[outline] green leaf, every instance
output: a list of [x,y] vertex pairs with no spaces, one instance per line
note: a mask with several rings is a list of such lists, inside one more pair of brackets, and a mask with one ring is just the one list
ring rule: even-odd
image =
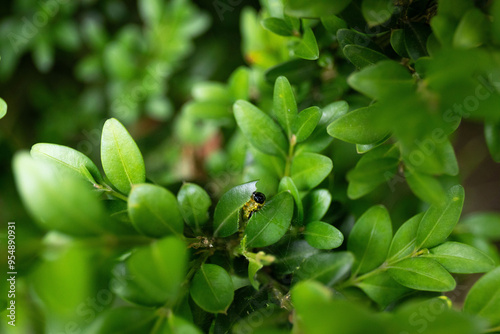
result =
[[325,215],[329,208],[332,201],[332,196],[330,192],[326,189],[315,189],[306,195],[303,200],[305,211],[305,215],[304,220],[306,223],[309,222],[321,220]]
[[158,0],[143,0],[139,2],[139,12],[143,21],[150,26],[154,26],[158,25],[161,21],[165,9],[162,2]]
[[343,50],[345,56],[352,64],[358,68],[362,68],[371,65],[375,64],[380,61],[388,60],[387,56],[379,52],[369,48],[363,46],[357,45],[346,45]]
[[391,243],[387,258],[389,262],[396,260],[411,254],[416,248],[416,241],[417,231],[421,220],[425,213],[422,212],[412,217],[402,224],[395,234]]
[[316,280],[328,286],[332,286],[348,274],[354,261],[354,258],[351,252],[339,251],[341,252],[325,253],[321,253],[315,254],[305,259],[305,260],[294,273],[294,277],[293,279],[295,282],[305,280]]
[[377,142],[384,138],[388,134],[388,130],[378,125],[380,114],[376,104],[370,106],[357,109],[346,114],[337,119],[328,126],[327,131],[330,136],[347,142],[359,144],[369,144]]
[[283,237],[290,225],[293,213],[293,199],[288,192],[281,192],[267,201],[261,209],[252,215],[245,230],[245,234],[247,237],[247,245],[250,247],[264,247],[275,243]]
[[251,199],[251,195],[256,189],[256,185],[257,181],[253,181],[234,187],[223,194],[216,206],[214,214],[214,236],[219,237],[227,237],[237,232],[240,213],[240,211],[244,204]]
[[133,184],[143,183],[145,180],[145,169],[143,157],[137,145],[125,128],[118,120],[113,118],[106,121],[103,128],[101,142],[101,160],[104,171],[107,177],[118,190],[126,194],[129,193]]
[[445,241],[454,228],[458,221],[462,210],[464,199],[464,190],[462,186],[456,185],[448,191],[446,202],[440,206],[433,205],[427,210],[420,223],[417,233],[417,249],[434,247]]
[[[94,163],[87,156],[80,152],[66,146],[44,143],[37,143],[31,148],[30,155],[36,159],[47,161],[54,164],[58,170],[69,173],[74,176],[80,177],[93,183],[97,182],[102,184],[103,180],[100,172]],[[91,175],[90,180],[86,173],[82,173],[84,167]]]
[[231,94],[232,100],[236,100],[240,99],[245,100],[249,98],[250,74],[250,70],[244,66],[240,66],[232,73],[228,81],[228,85],[230,94]]
[[319,249],[329,249],[338,248],[343,243],[344,237],[342,233],[338,229],[331,225],[320,221],[315,221],[308,223],[304,232],[305,240],[312,246]]
[[478,236],[491,240],[495,241],[500,240],[500,213],[496,212],[476,212],[478,213],[473,213],[466,216],[457,227],[457,230],[463,231],[467,233],[471,233]]
[[363,16],[367,22],[369,26],[374,26],[379,25],[387,21],[392,15],[394,11],[395,7],[393,0],[364,0],[361,5],[361,9]]
[[274,17],[269,17],[261,21],[262,26],[266,29],[278,35],[283,36],[293,36],[294,32],[292,27],[288,25],[286,21],[282,19]]
[[444,15],[436,15],[431,19],[430,23],[433,32],[436,37],[441,44],[446,47],[452,47],[453,36],[456,28],[456,22],[448,16]]
[[134,226],[138,231],[147,236],[154,237],[162,237],[171,234],[179,236],[183,234],[183,221],[181,213],[177,205],[176,197],[171,192],[164,188],[153,184],[139,184],[133,186],[128,199],[128,209],[129,215]]
[[486,142],[491,156],[495,162],[500,162],[500,122],[495,123],[485,123],[485,127],[484,130]]
[[451,273],[469,274],[486,272],[494,268],[494,262],[490,258],[480,251],[473,247],[459,242],[446,242],[430,249],[430,253],[425,255],[424,256],[435,260]]
[[389,332],[388,327],[382,323],[380,317],[376,317],[358,304],[346,299],[338,298],[329,290],[317,282],[311,281],[301,282],[292,289],[291,294],[296,316],[294,320],[294,330],[298,333],[311,333],[315,334],[326,333],[340,333],[345,334],[368,333],[385,333]]
[[456,48],[465,48],[463,49],[475,48],[487,41],[490,25],[488,18],[477,8],[473,8],[465,13],[457,27],[453,36],[453,46]]
[[286,158],[287,144],[286,139],[281,129],[269,116],[247,101],[239,100],[234,105],[234,114],[239,127],[251,144],[257,149],[264,153],[272,155],[279,155]]
[[217,82],[203,81],[205,82],[200,82],[194,83],[191,92],[194,100],[199,101],[209,101],[227,103],[231,103],[232,99],[228,95],[228,90],[224,84]]
[[210,197],[204,189],[193,183],[184,183],[179,191],[177,195],[177,200],[179,204],[179,208],[184,219],[188,226],[189,226],[196,232],[200,232],[202,227],[208,220],[208,211],[212,203]]
[[113,271],[115,278],[112,288],[114,292],[124,299],[137,304],[148,306],[163,305],[168,302],[171,306],[174,303],[180,290],[181,284],[185,278],[188,257],[186,245],[181,241],[175,237],[170,236],[143,247],[138,248],[126,259],[124,263],[120,263]]
[[416,290],[433,291],[450,291],[454,289],[456,285],[456,283],[452,276],[437,262],[428,258],[417,258],[411,258],[400,261],[388,267],[388,272],[395,281],[402,285]]
[[279,192],[284,191],[288,191],[292,196],[294,200],[295,204],[297,208],[298,224],[301,225],[303,224],[304,211],[302,202],[299,191],[298,190],[295,184],[291,178],[287,176],[284,176],[280,181],[278,190]]
[[183,113],[187,116],[195,119],[216,120],[231,117],[231,106],[230,102],[222,101],[191,101],[183,106]]
[[[92,249],[70,242],[68,238],[48,234],[45,240],[65,244],[59,251],[52,251],[49,258],[37,260],[36,266],[30,267],[30,292],[21,293],[19,276],[15,278],[16,290],[8,293],[10,282],[6,279],[10,277],[5,274],[4,279],[7,284],[2,284],[2,288],[6,290],[5,297],[9,294],[15,294],[16,323],[16,330],[10,332],[19,334],[23,329],[27,329],[34,322],[20,322],[18,316],[22,314],[27,314],[20,306],[29,307],[30,303],[24,304],[20,296],[35,296],[47,313],[43,316],[52,323],[50,327],[58,332],[64,332],[62,324],[70,320],[77,324],[83,325],[83,320],[75,311],[88,296],[97,294],[95,283],[98,278],[96,271],[95,260],[99,254]],[[113,301],[113,297],[109,291],[99,294],[102,298],[110,303]],[[17,233],[15,246],[23,245],[21,239]],[[16,224],[16,233],[21,232],[22,224]],[[16,255],[20,255],[20,249],[16,247]]]
[[392,237],[392,224],[387,208],[380,206],[374,206],[367,210],[356,222],[349,235],[347,249],[353,253],[356,259],[354,270],[357,273],[365,273],[377,267],[383,263],[387,255]]
[[273,105],[273,111],[276,118],[281,126],[285,131],[289,137],[291,137],[292,131],[292,125],[294,124],[297,117],[297,106],[296,102],[291,85],[290,84],[286,77],[281,76],[277,78],[274,86]]
[[330,136],[329,136],[326,130],[329,124],[338,118],[347,113],[349,106],[345,101],[337,101],[327,105],[321,109],[322,113],[321,118],[316,128],[311,135],[305,142],[301,144],[297,150],[302,149],[306,151],[320,152],[326,148],[334,139]]
[[441,184],[436,178],[430,175],[413,170],[410,169],[405,172],[405,177],[408,184],[410,188],[416,196],[425,201],[431,204],[437,205],[441,205],[446,199],[446,193]]
[[329,15],[327,16],[323,16],[321,17],[321,21],[326,30],[330,33],[336,36],[338,30],[347,28],[347,24],[344,20],[337,16],[333,15]]
[[356,45],[366,47],[373,50],[378,51],[382,51],[378,45],[367,35],[359,32],[357,30],[349,29],[339,29],[337,32],[337,39],[339,43],[342,50],[348,45]]
[[296,135],[296,139],[298,143],[302,142],[308,138],[312,133],[316,127],[321,118],[322,113],[320,109],[316,106],[312,106],[300,112],[298,116],[292,125],[292,132]]
[[300,58],[310,60],[314,60],[318,59],[319,55],[319,50],[316,38],[311,28],[306,28],[299,42],[292,48],[294,55]]
[[468,313],[480,316],[480,317],[488,320],[491,327],[500,326],[500,314],[498,311],[500,308],[500,267],[498,267],[481,277],[471,288],[466,298],[464,305],[464,311]]
[[404,39],[404,30],[402,29],[393,29],[391,33],[390,42],[392,47],[396,53],[400,56],[405,58],[409,58],[408,52],[406,51],[406,47]]
[[390,177],[396,173],[399,162],[399,153],[395,146],[391,145],[383,145],[369,151],[363,155],[356,165],[355,168],[348,172],[347,177],[349,182],[348,191],[348,196],[353,199],[360,198],[373,190],[382,183],[389,181]]
[[433,137],[429,136],[420,140],[415,138],[412,145],[408,147],[404,146],[402,148],[403,157],[406,165],[414,169],[427,174],[436,175],[444,174],[453,175],[457,175],[459,170],[454,148],[448,139],[441,138],[439,141],[434,140]]
[[282,244],[273,249],[273,254],[277,255],[274,263],[273,261],[273,266],[280,275],[287,275],[293,272],[309,257],[320,252],[321,251],[311,246],[305,240],[301,240],[291,241],[290,239],[290,243]]
[[259,282],[255,280],[255,276],[259,270],[263,268],[264,265],[259,261],[253,258],[247,258],[249,262],[248,269],[248,277],[251,284],[257,291],[259,287]]
[[164,334],[176,334],[180,333],[193,334],[204,334],[197,326],[193,324],[191,320],[187,320],[179,316],[171,314],[159,332],[159,333]]
[[385,308],[390,304],[395,301],[412,291],[408,288],[403,286],[398,283],[386,272],[381,272],[362,280],[357,286],[362,290],[373,300],[383,308]]
[[305,190],[314,188],[324,180],[331,172],[333,165],[331,159],[323,155],[305,152],[297,155],[293,158],[291,169],[291,176],[295,184],[299,190]]
[[300,84],[306,80],[310,80],[314,78],[318,75],[320,69],[316,62],[312,62],[307,60],[301,59],[292,59],[292,60],[276,65],[268,69],[265,74],[265,78],[267,82],[273,84],[279,76],[283,76],[287,77],[290,82],[294,84]]
[[153,329],[156,319],[156,315],[147,308],[127,307],[119,307],[107,310],[100,314],[95,321],[93,321],[89,328],[86,328],[86,333],[91,334],[122,333],[126,332],[131,333],[148,333]]
[[8,108],[6,103],[1,97],[0,100],[0,119],[4,117],[5,116],[7,112],[7,108]]
[[349,85],[358,91],[374,99],[379,99],[391,97],[396,92],[403,90],[410,91],[414,85],[414,81],[411,75],[405,67],[394,61],[389,60],[380,62],[374,65],[363,68],[361,71],[353,73],[348,79]]
[[500,44],[500,3],[495,1],[496,2],[493,2],[491,7],[490,12],[493,17],[492,28],[491,34],[493,41],[497,43],[495,44]]
[[33,159],[27,151],[15,154],[13,161],[13,168],[17,189],[25,206],[31,214],[44,229],[55,230],[68,234],[78,236],[88,236],[103,233],[106,220],[105,210],[101,202],[91,190],[88,184],[80,178],[65,174],[61,174],[54,165],[44,161]]
[[415,61],[420,57],[429,56],[426,48],[426,42],[429,35],[431,31],[427,24],[419,23],[412,23],[408,22],[404,27],[404,39],[407,51],[412,60]]
[[326,15],[337,14],[341,12],[345,7],[347,7],[351,0],[341,0],[335,1],[323,0],[319,0],[312,3],[306,0],[290,0],[286,2],[285,9],[286,14],[293,16],[302,17],[320,17]]
[[190,292],[191,296],[198,306],[200,306],[205,311],[213,313],[224,313],[233,301],[234,295],[233,284],[229,275],[222,267],[212,264],[203,264],[196,273],[191,283]]

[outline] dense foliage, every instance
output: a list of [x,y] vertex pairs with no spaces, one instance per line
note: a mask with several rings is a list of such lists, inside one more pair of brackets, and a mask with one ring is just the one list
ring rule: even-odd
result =
[[[16,221],[16,327],[0,323],[6,333],[282,333],[500,333],[500,212],[472,210],[461,218],[467,195],[454,143],[465,125],[474,123],[484,127],[484,141],[492,160],[500,163],[500,2],[456,0],[373,1],[369,0],[264,0],[250,8],[240,1],[219,0],[198,6],[186,0],[139,0],[135,3],[114,1],[71,3],[50,1],[34,12],[32,0],[15,4],[13,14],[0,22],[2,34],[0,75],[6,80],[17,74],[16,64],[26,62],[22,55],[31,54],[36,70],[51,76],[66,52],[72,61],[61,62],[73,72],[52,90],[36,77],[30,106],[43,112],[34,126],[37,144],[13,154],[12,165],[16,189],[34,224],[12,203],[10,221]],[[220,62],[225,53],[237,54],[238,36],[218,34],[221,27],[236,29],[234,22],[240,26],[242,55],[246,65]],[[72,137],[72,132],[99,127],[99,134]],[[10,104],[5,123],[14,113],[8,90],[2,96]],[[0,100],[0,117],[7,113],[6,103]],[[0,297],[2,307],[10,305],[5,292]],[[210,33],[194,39],[208,29],[212,16]],[[221,36],[235,37],[227,42]]]

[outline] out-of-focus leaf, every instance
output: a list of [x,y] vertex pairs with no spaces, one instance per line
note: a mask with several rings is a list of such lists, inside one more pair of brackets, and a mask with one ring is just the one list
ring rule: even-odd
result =
[[457,48],[465,48],[465,49],[478,47],[486,41],[488,36],[489,24],[490,24],[488,18],[477,8],[473,8],[466,12],[457,27],[454,35],[453,36],[453,46]]
[[84,172],[82,168],[85,168],[91,175],[93,179],[88,181],[95,183],[92,181],[102,182],[103,180],[100,171],[92,161],[87,156],[80,152],[66,146],[44,143],[37,143],[31,148],[30,155],[36,159],[44,160],[53,163],[60,171],[69,173],[69,174],[89,180],[87,176]]
[[466,298],[464,305],[464,310],[465,312],[479,316],[488,320],[491,327],[500,325],[500,314],[498,311],[500,308],[500,267],[497,267],[479,279],[470,290]]
[[86,236],[98,234],[104,232],[104,226],[106,219],[104,208],[99,200],[84,181],[71,175],[60,173],[55,166],[47,162],[33,159],[27,152],[15,154],[13,161],[14,174],[18,191],[27,209],[41,226],[46,229],[51,229],[77,236]]
[[471,233],[478,236],[495,241],[500,239],[500,213],[494,212],[478,212],[469,214],[463,219],[457,227],[457,230],[463,231],[467,233]]
[[150,332],[153,328],[156,316],[155,313],[150,310],[145,308],[129,307],[120,307],[111,309],[99,315],[97,319],[93,321],[90,327],[86,329],[86,333],[92,334],[122,333],[127,332],[131,333],[140,332]]
[[363,16],[367,22],[369,26],[375,26],[383,23],[387,21],[391,17],[393,12],[395,8],[393,0],[364,0],[361,5],[361,9]]
[[494,123],[485,123],[485,127],[484,131],[487,145],[492,158],[496,162],[500,162],[500,122]]
[[398,63],[389,60],[387,61],[383,61],[371,66],[363,68],[361,71],[353,73],[348,79],[349,85],[355,89],[372,98],[378,99],[391,97],[394,93],[404,89],[409,92],[414,83],[410,73],[402,66]]
[[175,302],[179,292],[181,284],[185,277],[188,258],[186,245],[181,241],[175,237],[170,236],[143,247],[137,249],[123,262],[118,265],[113,271],[114,279],[112,286],[114,292],[123,298],[134,303],[146,306],[156,306]]
[[413,170],[408,170],[405,174],[406,181],[413,192],[421,199],[432,204],[439,205],[443,203],[446,199],[446,193],[441,184],[438,180],[430,175]]
[[321,17],[321,21],[326,30],[330,33],[334,35],[336,35],[338,30],[347,28],[347,24],[344,20],[337,16],[333,15],[329,15],[327,16],[323,16]]
[[0,119],[4,117],[6,115],[7,111],[7,105],[5,101],[1,98],[0,99]]
[[337,14],[341,12],[352,0],[339,0],[334,2],[326,0],[322,0],[316,1],[312,3],[306,0],[291,0],[286,3],[285,7],[285,11],[288,15],[302,17],[320,17],[326,15]]

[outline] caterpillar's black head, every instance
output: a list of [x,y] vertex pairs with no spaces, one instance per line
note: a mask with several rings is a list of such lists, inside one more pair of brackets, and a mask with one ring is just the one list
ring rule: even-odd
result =
[[264,204],[266,197],[263,193],[259,192],[253,192],[252,197],[255,202],[259,204]]

